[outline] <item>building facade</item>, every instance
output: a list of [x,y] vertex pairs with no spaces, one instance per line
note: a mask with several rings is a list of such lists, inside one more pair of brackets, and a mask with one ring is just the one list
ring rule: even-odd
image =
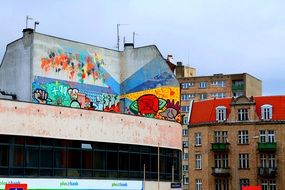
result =
[[[183,66],[182,64],[178,64],[176,68],[176,76],[180,83],[181,89],[181,108],[183,129],[182,130],[182,141],[183,146],[182,159],[182,171],[183,181],[185,189],[188,189],[189,178],[188,173],[188,157],[189,153],[188,148],[188,128],[189,112],[191,108],[189,106],[191,101],[200,101],[208,99],[219,98],[232,97],[236,97],[244,95],[247,96],[260,96],[262,92],[260,80],[246,73],[238,74],[230,74],[226,75],[222,74],[216,74],[212,76],[195,76],[195,72],[190,72],[194,68]],[[189,76],[189,72],[192,74]]]
[[189,132],[189,162],[189,175],[191,174],[189,181],[189,189],[237,190],[244,186],[261,186],[263,190],[270,190],[283,189],[285,184],[284,175],[284,159],[285,153],[284,149],[285,103],[285,96],[264,96],[248,98],[244,96],[234,98],[228,98],[207,100],[193,103],[190,117]]
[[135,48],[131,45],[126,46],[124,51],[120,52],[82,43],[33,32],[33,29],[24,29],[22,38],[8,44],[0,69],[0,120],[3,124],[0,128],[0,190],[4,189],[8,185],[27,185],[27,189],[95,189],[131,190],[154,189],[171,189],[171,181],[179,182],[181,178],[181,139],[179,83],[156,47],[150,46],[139,48]]

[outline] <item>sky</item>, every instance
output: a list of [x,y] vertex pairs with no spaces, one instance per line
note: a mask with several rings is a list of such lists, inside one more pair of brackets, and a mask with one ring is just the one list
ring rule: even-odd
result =
[[7,44],[21,37],[26,24],[26,15],[33,17],[28,26],[33,28],[34,21],[41,22],[37,27],[37,32],[109,48],[116,49],[117,38],[116,34],[117,24],[121,24],[120,29],[121,47],[124,36],[127,42],[132,42],[132,35],[135,31],[135,47],[150,45],[156,45],[165,58],[168,54],[173,55],[175,61],[182,61],[184,65],[197,68],[197,75],[212,75],[218,73],[230,74],[235,73],[249,73],[262,81],[263,95],[285,95],[285,89],[285,7],[285,0],[279,0],[148,0],[47,0],[43,1],[35,0],[11,0],[0,2],[0,59],[2,60]]

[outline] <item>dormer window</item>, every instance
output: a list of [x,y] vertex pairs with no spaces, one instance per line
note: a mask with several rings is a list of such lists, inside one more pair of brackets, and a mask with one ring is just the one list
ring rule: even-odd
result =
[[238,109],[238,121],[245,121],[249,120],[248,113],[248,109],[242,108],[240,109]]
[[222,106],[218,106],[217,108],[216,106],[216,120],[220,122],[223,121],[227,120],[226,119],[226,107]]
[[272,118],[272,105],[266,104],[264,105],[262,105],[261,108],[261,119],[264,120],[271,120]]

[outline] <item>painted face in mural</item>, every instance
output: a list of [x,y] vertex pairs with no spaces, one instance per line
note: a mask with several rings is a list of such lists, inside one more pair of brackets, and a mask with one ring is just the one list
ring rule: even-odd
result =
[[173,99],[171,103],[170,100],[167,100],[166,108],[163,112],[159,113],[161,116],[167,119],[172,121],[176,121],[176,116],[179,114],[180,106],[178,101],[175,105],[174,102],[174,101]]
[[67,90],[69,91],[68,92],[72,100],[77,100],[78,98],[78,96],[79,90],[75,88],[71,88]]

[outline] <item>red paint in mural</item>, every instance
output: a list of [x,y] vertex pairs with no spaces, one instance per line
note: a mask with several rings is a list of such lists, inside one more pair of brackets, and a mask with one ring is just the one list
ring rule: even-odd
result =
[[159,100],[155,95],[149,94],[147,95],[141,96],[138,100],[138,109],[139,113],[144,114],[156,114],[159,109]]
[[59,53],[57,54],[53,52],[49,53],[48,57],[44,58],[41,59],[41,69],[42,69],[46,72],[53,70],[56,72],[68,72],[69,76],[69,79],[73,79],[76,77],[78,78],[79,82],[83,83],[84,81],[88,76],[92,77],[94,81],[100,79],[104,81],[105,73],[100,70],[100,66],[104,64],[103,60],[98,58],[98,54],[94,53],[94,57],[88,56],[90,55],[85,55],[75,54],[75,55],[64,53]]
[[116,105],[111,105],[113,106],[104,108],[104,110],[102,111],[109,112],[119,112],[120,111],[119,104],[118,102]]

